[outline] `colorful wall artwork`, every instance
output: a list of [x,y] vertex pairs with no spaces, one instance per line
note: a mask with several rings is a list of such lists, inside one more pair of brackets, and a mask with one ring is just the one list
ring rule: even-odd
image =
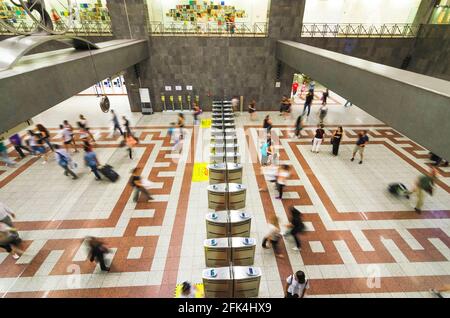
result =
[[206,2],[208,1],[189,0],[187,4],[182,4],[176,5],[176,8],[171,9],[166,13],[166,17],[172,18],[174,21],[183,22],[196,22],[200,21],[204,22],[208,21],[225,22],[233,22],[237,19],[247,18],[247,14],[245,10],[239,9],[232,5],[226,5],[226,1],[221,1],[214,3],[214,1]]

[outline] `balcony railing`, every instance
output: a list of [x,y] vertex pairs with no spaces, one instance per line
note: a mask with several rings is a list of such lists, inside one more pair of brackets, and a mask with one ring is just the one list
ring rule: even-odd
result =
[[149,34],[153,36],[165,36],[169,35],[180,36],[223,36],[227,37],[238,36],[247,36],[254,37],[267,35],[267,28],[268,26],[266,22],[260,22],[252,24],[236,22],[237,23],[222,23],[222,24],[215,22],[191,22],[187,23],[181,22],[166,23],[153,21],[149,23]]
[[[62,22],[54,23],[55,30],[67,30],[66,33],[71,35],[84,36],[112,36],[111,23],[103,21],[102,22],[92,21],[84,21],[82,22],[77,22],[72,25],[68,27]],[[15,29],[26,33],[30,32],[36,28],[36,23],[30,23],[20,22],[12,24]],[[0,24],[0,35],[14,35],[10,31]]]
[[404,24],[302,24],[301,37],[353,37],[376,38],[406,38],[417,37],[420,25]]

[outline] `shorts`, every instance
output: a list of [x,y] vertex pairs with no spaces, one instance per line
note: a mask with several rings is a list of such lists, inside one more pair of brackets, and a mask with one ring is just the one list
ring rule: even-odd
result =
[[364,147],[357,145],[355,145],[354,152],[354,153],[358,152],[362,155],[363,155],[365,147],[363,146]]
[[71,139],[67,141],[64,141],[64,144],[69,145],[67,144],[71,144],[73,139]]

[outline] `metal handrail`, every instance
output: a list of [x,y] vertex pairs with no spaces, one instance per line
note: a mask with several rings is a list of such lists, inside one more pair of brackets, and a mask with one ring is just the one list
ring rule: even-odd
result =
[[197,36],[207,35],[210,36],[266,36],[268,28],[266,22],[258,22],[253,24],[238,22],[233,23],[207,22],[175,22],[165,23],[158,21],[150,21],[148,27],[149,34],[154,36],[163,35],[174,35]]
[[412,24],[399,24],[395,23],[391,24],[366,24],[362,23],[358,24],[350,23],[346,24],[330,23],[307,23],[302,25],[301,36],[304,37],[366,37],[373,38],[371,37],[386,38],[402,38],[417,37],[420,25]]
[[[54,24],[55,30],[67,30],[67,34],[71,34],[81,36],[112,36],[112,30],[110,21],[75,21],[74,24],[69,27],[63,22],[61,21]],[[30,32],[36,28],[36,23],[27,23],[23,21],[19,21],[21,22],[13,24],[14,28],[21,31]],[[5,28],[0,24],[0,35],[14,35],[10,31]]]

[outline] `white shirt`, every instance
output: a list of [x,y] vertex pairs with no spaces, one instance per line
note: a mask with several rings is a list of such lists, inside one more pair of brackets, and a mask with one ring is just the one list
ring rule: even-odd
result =
[[151,188],[152,184],[152,182],[145,178],[142,178],[140,181],[142,185],[143,188],[147,189],[147,190]]
[[66,142],[71,140],[72,138],[72,133],[69,128],[66,127],[62,129],[61,132],[60,132],[63,137],[64,141]]
[[0,220],[1,220],[7,217],[7,216],[11,216],[12,212],[6,205],[0,202]]
[[282,185],[285,185],[286,180],[289,176],[290,175],[289,172],[285,171],[286,170],[281,170],[278,175],[278,177],[279,177],[277,182]]
[[271,239],[276,238],[274,237],[280,233],[280,230],[274,225],[269,223],[268,226],[268,232],[267,237],[270,237]]
[[276,180],[276,177],[278,169],[276,166],[272,165],[271,166],[265,167],[263,167],[263,173],[266,179],[270,181],[275,180]]
[[296,294],[300,297],[302,296],[304,288],[309,289],[309,283],[306,279],[306,281],[304,284],[300,284],[294,276],[296,276],[293,274],[288,277],[287,280],[286,280],[289,285],[288,289],[288,293],[289,293],[292,295]]

